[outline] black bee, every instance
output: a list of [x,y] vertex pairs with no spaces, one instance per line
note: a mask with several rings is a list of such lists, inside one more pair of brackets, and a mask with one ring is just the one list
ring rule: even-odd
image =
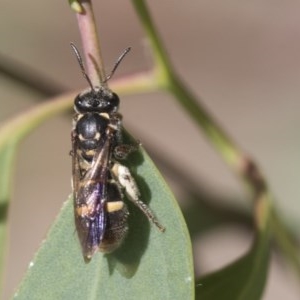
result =
[[148,206],[141,201],[137,185],[128,168],[118,162],[139,148],[139,143],[132,145],[122,143],[122,116],[118,113],[119,103],[119,97],[106,87],[106,83],[113,74],[121,61],[131,48],[126,49],[116,63],[111,73],[99,87],[94,87],[85,71],[81,57],[75,45],[71,44],[83,74],[91,88],[81,93],[75,98],[74,105],[75,114],[73,118],[72,140],[73,192],[75,222],[84,257],[89,260],[98,250],[107,253],[114,251],[123,241],[128,230],[127,221],[129,214],[127,207],[123,200],[123,192],[124,190],[129,200],[135,204],[160,231],[164,231],[164,227],[160,224]]

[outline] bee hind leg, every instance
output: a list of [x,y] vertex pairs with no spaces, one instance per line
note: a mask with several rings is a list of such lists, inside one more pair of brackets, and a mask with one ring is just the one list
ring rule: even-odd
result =
[[122,165],[118,163],[114,163],[113,167],[112,168],[112,172],[115,177],[120,185],[125,190],[126,194],[131,202],[133,202],[144,214],[148,219],[150,221],[162,232],[165,231],[165,227],[161,225],[150,208],[142,201],[140,199],[141,197],[140,192],[135,181],[127,167]]

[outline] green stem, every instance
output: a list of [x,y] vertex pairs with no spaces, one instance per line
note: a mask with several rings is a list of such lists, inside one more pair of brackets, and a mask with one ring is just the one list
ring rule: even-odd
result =
[[271,219],[271,228],[277,244],[282,253],[289,259],[289,264],[292,266],[300,279],[300,258],[299,251],[298,242],[294,234],[290,231],[288,229],[284,222],[276,210],[275,209],[270,213],[272,214]]
[[217,126],[216,123],[208,113],[203,108],[199,103],[199,102],[177,77],[174,72],[165,50],[164,49],[163,44],[157,32],[153,23],[147,7],[144,1],[138,0],[133,0],[133,3],[139,15],[141,21],[144,27],[150,42],[154,57],[155,65],[155,74],[158,85],[172,93],[179,103],[198,125],[200,129],[205,131],[206,134],[228,163],[232,164],[236,164],[239,162],[240,152],[229,137],[225,133],[220,126]]
[[237,145],[216,122],[196,97],[185,86],[174,71],[159,35],[156,30],[147,7],[144,0],[132,0],[134,6],[140,18],[150,42],[153,53],[155,65],[154,69],[158,86],[172,93],[177,101],[205,134],[208,139],[229,166],[236,173],[243,179],[250,188],[254,196],[254,204],[260,206],[262,202],[266,208],[262,214],[256,214],[257,225],[266,224],[270,222],[274,237],[283,253],[293,262],[300,275],[300,260],[297,247],[288,229],[279,217],[273,205],[273,196],[269,190],[265,179],[258,167],[251,158],[244,154]]
[[237,168],[240,160],[242,156],[239,150],[232,140],[222,129],[210,115],[199,105],[197,100],[194,96],[183,84],[176,76],[172,76],[169,81],[169,91],[172,93],[179,103],[199,127],[206,135],[214,146],[223,157],[224,160],[232,167]]
[[145,1],[137,0],[132,0],[134,6],[140,18],[140,20],[143,25],[147,35],[151,44],[151,48],[153,52],[153,56],[155,61],[155,66],[154,64],[156,76],[158,81],[162,86],[167,85],[169,75],[172,75],[171,68],[171,63],[169,62],[167,54],[163,46],[163,44],[158,34],[154,24],[152,20],[147,7]]
[[7,122],[2,124],[0,132],[0,148],[4,146],[8,143],[13,143],[17,145],[21,140],[40,124],[44,122],[48,119],[60,113],[65,111],[70,110],[75,97],[76,97],[76,93],[69,93],[54,98],[27,111],[21,114],[12,121]]
[[111,88],[115,91],[120,95],[131,95],[140,93],[155,92],[160,90],[160,88],[153,72],[143,72],[139,73],[133,74],[132,75],[116,79],[117,80],[112,80],[110,83]]
[[0,292],[3,285],[3,275],[6,259],[7,231],[7,218],[11,194],[11,185],[13,172],[12,168],[17,148],[22,139],[30,133],[35,128],[40,124],[49,118],[56,115],[60,112],[67,111],[70,107],[75,96],[72,92],[72,94],[59,97],[35,107],[29,111],[21,114],[13,120],[6,123],[2,124],[0,131],[0,167],[1,171],[0,176]]
[[1,289],[4,285],[4,272],[6,265],[7,245],[6,240],[7,242],[7,219],[11,188],[12,167],[14,159],[15,149],[11,145],[7,145],[0,149],[0,163],[1,171],[2,175],[0,175],[0,298],[1,296]]

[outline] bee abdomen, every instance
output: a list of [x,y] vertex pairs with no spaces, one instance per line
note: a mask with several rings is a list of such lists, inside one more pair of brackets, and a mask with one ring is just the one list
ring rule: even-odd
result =
[[109,253],[113,251],[120,246],[127,234],[128,228],[127,221],[129,214],[126,204],[122,201],[112,201],[107,203],[107,219],[106,228],[103,240],[99,246],[99,250],[105,253]]

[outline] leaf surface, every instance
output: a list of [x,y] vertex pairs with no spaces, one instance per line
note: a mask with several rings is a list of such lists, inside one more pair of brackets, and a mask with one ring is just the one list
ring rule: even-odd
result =
[[135,165],[133,173],[139,185],[143,199],[152,209],[161,223],[166,227],[166,231],[162,233],[146,219],[140,210],[126,200],[130,212],[129,233],[123,245],[116,252],[106,255],[97,252],[89,263],[84,262],[75,230],[71,197],[65,204],[32,262],[16,294],[15,299],[47,300],[54,299],[143,299],[194,299],[194,277],[191,244],[186,225],[177,203],[155,167],[145,152],[133,154],[130,165]]

